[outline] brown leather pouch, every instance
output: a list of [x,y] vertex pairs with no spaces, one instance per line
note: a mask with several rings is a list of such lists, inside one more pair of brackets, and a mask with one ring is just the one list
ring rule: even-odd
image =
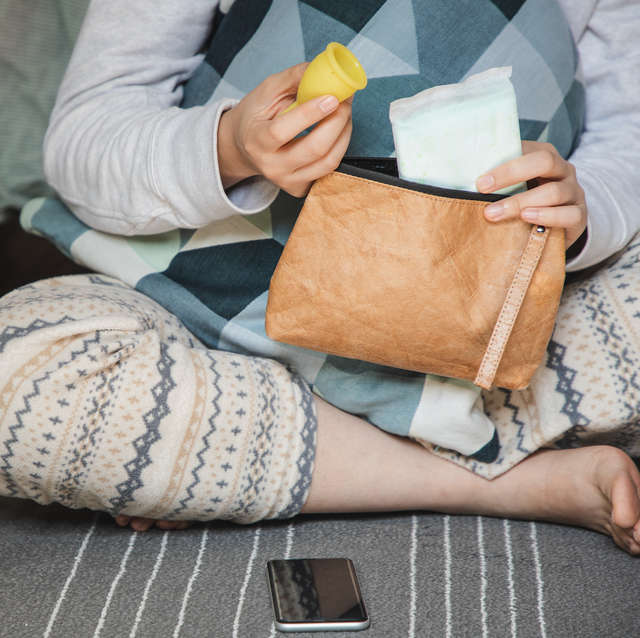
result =
[[379,158],[352,158],[313,185],[271,280],[266,317],[266,333],[271,339],[306,348],[394,367],[469,380],[486,389],[494,385],[517,390],[526,387],[541,361],[552,333],[564,281],[564,230],[530,225],[519,218],[490,224],[483,216],[484,207],[501,196],[447,190],[410,183],[398,178],[394,160]]

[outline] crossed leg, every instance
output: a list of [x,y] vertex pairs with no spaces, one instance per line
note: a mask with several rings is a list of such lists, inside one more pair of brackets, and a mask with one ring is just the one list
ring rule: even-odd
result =
[[[633,555],[640,555],[640,472],[626,453],[610,446],[596,446],[567,450],[540,450],[494,480],[489,481],[463,468],[430,453],[422,446],[406,438],[393,436],[316,398],[318,432],[315,465],[309,496],[301,511],[305,513],[372,512],[414,510],[427,510],[455,514],[481,515],[530,520],[540,520],[585,527],[611,536],[618,546]],[[119,516],[117,522],[143,532],[154,524],[163,529],[183,529],[189,523]]]

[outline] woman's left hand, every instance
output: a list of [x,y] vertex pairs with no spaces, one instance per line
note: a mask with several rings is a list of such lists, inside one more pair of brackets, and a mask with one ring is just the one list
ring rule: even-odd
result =
[[568,249],[583,233],[587,224],[587,209],[584,191],[578,183],[574,166],[562,158],[556,149],[552,144],[528,141],[522,141],[523,156],[507,162],[480,177],[475,184],[481,193],[489,193],[523,182],[535,181],[538,185],[527,191],[516,194],[487,206],[484,212],[487,221],[497,221],[518,217],[532,224],[565,228],[565,244]]

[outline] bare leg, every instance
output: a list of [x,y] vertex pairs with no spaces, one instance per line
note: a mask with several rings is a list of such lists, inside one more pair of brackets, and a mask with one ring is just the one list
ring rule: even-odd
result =
[[472,514],[532,520],[543,520],[586,527],[610,535],[619,546],[632,554],[640,554],[640,474],[632,461],[624,452],[606,445],[559,451],[543,450],[531,456],[500,477],[488,481],[456,465],[427,452],[423,447],[407,439],[390,435],[317,399],[319,425],[315,467],[309,497],[302,511],[306,513],[371,511],[393,511],[419,509],[458,514]]

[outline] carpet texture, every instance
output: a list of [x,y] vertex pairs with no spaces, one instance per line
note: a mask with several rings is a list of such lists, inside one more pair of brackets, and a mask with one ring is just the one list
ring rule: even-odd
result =
[[[280,634],[274,630],[265,572],[266,561],[276,558],[347,556],[354,561],[372,621],[371,629],[361,634],[364,638],[423,637],[613,638],[639,635],[640,613],[637,603],[640,587],[640,562],[618,549],[609,538],[593,532],[556,525],[473,517],[451,517],[428,513],[307,517],[243,527],[227,523],[200,524],[184,532],[164,532],[155,528],[141,535],[117,526],[109,516],[85,510],[67,510],[57,505],[45,507],[16,499],[0,498],[0,572],[3,584],[0,606],[0,635],[15,637],[219,637],[266,638]],[[359,634],[336,632],[335,637]]]

